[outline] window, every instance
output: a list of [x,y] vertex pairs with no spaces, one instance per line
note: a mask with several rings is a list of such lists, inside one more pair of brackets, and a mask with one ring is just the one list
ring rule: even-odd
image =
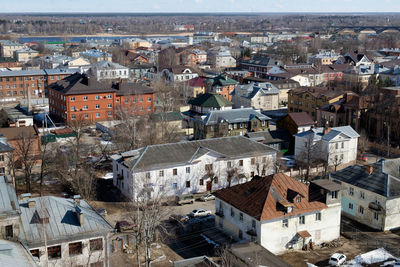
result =
[[97,238],[99,239],[93,239],[89,241],[90,245],[90,251],[94,251],[103,250],[103,242],[102,238]]
[[335,149],[338,149],[338,143],[335,143]]
[[243,160],[239,160],[239,166],[243,166]]
[[98,95],[96,95],[95,98],[95,100],[100,100],[100,96]]
[[30,250],[31,255],[34,257],[40,258],[40,254],[39,249],[32,249],[34,250]]
[[377,212],[374,212],[374,219],[377,220],[379,219],[379,216]]
[[151,102],[151,97],[148,97],[147,100],[149,102]]
[[299,219],[299,224],[305,224],[305,216],[300,216]]
[[71,111],[76,111],[76,107],[75,106],[71,106]]
[[186,188],[190,188],[190,181],[186,181]]
[[299,203],[301,202],[301,197],[299,196],[297,197],[296,198],[296,202]]
[[235,213],[232,207],[230,210],[231,217],[234,217],[235,215]]
[[109,117],[112,117],[112,113],[113,112],[109,111],[107,113]]
[[88,110],[88,105],[84,105],[83,110]]
[[190,173],[190,167],[186,167],[186,173]]
[[112,95],[110,94],[108,94],[107,97],[108,99],[112,99]]
[[110,102],[108,105],[108,108],[112,108],[112,104]]
[[360,214],[364,214],[364,208],[361,206],[359,206],[359,212]]
[[8,225],[6,226],[5,227],[5,235],[7,239],[9,238],[13,238],[13,225]]
[[282,227],[284,228],[288,228],[288,219],[283,219],[282,223]]
[[95,107],[97,108],[95,109],[100,109],[100,105],[98,104],[97,103]]
[[348,208],[352,210],[353,210],[353,204],[351,203],[349,203]]
[[74,114],[72,114],[71,117],[72,120],[75,120],[76,119],[76,115]]
[[305,142],[304,144],[307,149],[307,144],[309,143]]
[[173,189],[177,189],[177,183],[173,183],[173,187],[172,185]]
[[161,170],[159,172],[159,177],[164,177],[164,172],[165,171]]
[[205,164],[205,171],[210,172],[214,171],[213,170],[213,164]]
[[239,216],[239,220],[242,221],[243,221],[243,213],[240,213]]
[[173,175],[177,175],[177,169],[175,169],[177,168],[173,169]]
[[344,148],[344,142],[341,143],[341,148]]
[[96,113],[96,118],[99,118],[100,117],[100,113]]
[[83,100],[86,101],[88,100],[88,96],[83,96]]
[[84,114],[84,118],[87,119],[88,119],[88,114]]
[[48,258],[50,259],[54,259],[61,258],[61,246],[59,245],[57,246],[49,247],[47,248],[48,254]]
[[202,179],[199,180],[199,185],[202,186],[204,185],[204,180]]
[[141,97],[140,102],[143,102],[143,98],[142,99]]
[[151,176],[150,172],[147,172],[146,175],[146,179],[150,179],[151,177]]
[[256,228],[256,221],[254,220],[252,220],[252,228]]
[[338,197],[338,193],[337,195],[338,191],[332,191],[331,194],[331,198],[333,199],[337,199]]
[[128,103],[129,101],[130,100],[126,98],[125,101],[125,103]]
[[218,177],[214,177],[214,184],[218,184]]
[[321,212],[317,212],[316,215],[315,220],[317,221],[321,221]]
[[251,158],[251,165],[255,165],[255,158]]
[[354,188],[350,187],[349,190],[349,195],[352,196],[354,195]]
[[227,168],[231,168],[232,166],[231,161],[228,161],[227,164]]
[[4,159],[4,155],[0,155],[0,162],[3,162],[5,158]]
[[69,246],[69,255],[77,255],[82,254],[82,242],[76,242],[74,243],[70,243]]

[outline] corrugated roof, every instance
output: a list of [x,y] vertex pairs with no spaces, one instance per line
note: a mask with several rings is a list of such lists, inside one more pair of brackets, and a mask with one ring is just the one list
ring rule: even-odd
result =
[[230,123],[234,123],[247,122],[251,121],[253,118],[257,118],[262,121],[271,120],[271,118],[252,108],[243,108],[239,109],[219,110],[213,110],[207,113],[206,117],[202,120],[205,125],[213,125],[221,123],[223,121]]
[[[302,183],[282,173],[275,174],[265,177],[255,177],[250,182],[219,190],[213,193],[218,198],[224,201],[257,220],[262,221],[288,217],[295,215],[321,210],[327,208],[326,204],[318,201],[309,201],[308,197],[309,193],[309,187]],[[293,207],[293,211],[289,213],[286,212],[277,205],[281,201],[291,202],[290,203]],[[290,199],[291,191],[295,192],[299,195],[303,196],[300,202],[294,201]]]
[[19,203],[16,194],[14,186],[12,184],[8,183],[5,176],[0,176],[0,214],[13,215],[17,215],[19,212]]
[[321,127],[314,128],[308,131],[302,132],[295,135],[299,137],[303,137],[307,136],[311,134],[315,137],[312,138],[315,140],[321,140],[321,139],[329,142],[330,141],[340,134],[343,134],[349,138],[357,138],[360,136],[359,135],[351,126],[347,125],[348,126],[332,127],[328,133],[324,134],[324,129],[325,128]]
[[275,154],[277,151],[265,145],[252,141],[249,139],[242,136],[235,136],[233,137],[228,137],[209,139],[187,142],[173,143],[157,145],[153,145],[119,154],[113,156],[113,158],[122,162],[129,168],[140,171],[141,170],[150,170],[159,168],[170,167],[188,163],[195,158],[210,152],[219,154],[223,157],[232,158],[238,158],[251,156],[257,154]]
[[[20,230],[20,240],[31,247],[43,245],[44,241],[44,232],[46,233],[47,243],[50,244],[60,243],[60,241],[65,240],[81,239],[85,237],[98,236],[112,231],[113,229],[104,218],[97,213],[85,200],[80,200],[80,206],[81,210],[84,215],[84,222],[81,226],[75,212],[75,203],[73,199],[69,199],[51,196],[46,196],[29,199],[37,202],[35,207],[29,208],[27,204],[29,200],[20,201],[22,226]],[[49,223],[40,224],[38,220],[38,211],[42,209],[46,209],[49,215]]]

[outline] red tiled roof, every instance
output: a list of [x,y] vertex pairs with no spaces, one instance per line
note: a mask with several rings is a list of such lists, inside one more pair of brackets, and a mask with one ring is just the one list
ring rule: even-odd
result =
[[311,237],[311,235],[308,231],[304,230],[306,231],[300,231],[297,233],[300,237],[304,238],[309,237]]
[[196,77],[196,78],[191,79],[188,81],[188,85],[192,87],[203,87],[205,86],[204,79],[200,77]]
[[[318,201],[309,201],[308,197],[309,195],[309,187],[306,185],[282,173],[275,174],[265,177],[255,177],[249,182],[220,190],[212,193],[218,198],[254,218],[261,221],[287,217],[299,214],[321,210],[327,208],[326,204]],[[282,202],[291,202],[294,211],[287,213],[279,205],[280,200]],[[293,194],[289,192],[296,192],[303,197],[300,202],[293,201],[288,199],[288,192],[291,196]]]
[[305,112],[296,112],[294,113],[290,113],[288,114],[290,118],[294,121],[297,126],[315,125],[315,121]]

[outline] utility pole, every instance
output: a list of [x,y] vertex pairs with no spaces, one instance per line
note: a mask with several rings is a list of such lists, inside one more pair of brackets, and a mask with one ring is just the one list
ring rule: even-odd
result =
[[390,123],[388,123],[387,128],[387,157],[390,157]]

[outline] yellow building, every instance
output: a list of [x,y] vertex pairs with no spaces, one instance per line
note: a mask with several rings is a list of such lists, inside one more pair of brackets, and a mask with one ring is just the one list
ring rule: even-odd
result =
[[317,118],[317,114],[316,110],[322,107],[337,101],[344,96],[344,92],[337,89],[324,87],[301,87],[294,89],[290,90],[288,96],[288,112],[307,112],[315,121]]

